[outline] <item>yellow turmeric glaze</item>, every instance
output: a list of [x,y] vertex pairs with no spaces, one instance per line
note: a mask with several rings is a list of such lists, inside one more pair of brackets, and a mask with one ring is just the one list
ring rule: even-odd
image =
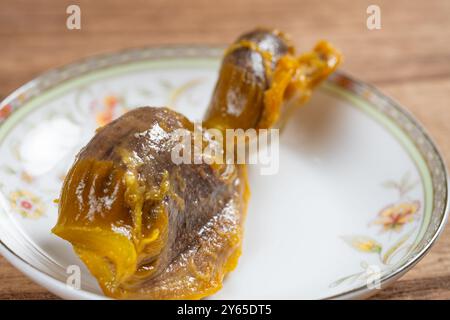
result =
[[258,128],[268,128],[274,126],[280,118],[280,114],[284,103],[293,99],[297,99],[297,105],[301,105],[308,100],[314,88],[331,74],[335,70],[342,60],[341,54],[326,41],[318,42],[313,51],[296,57],[290,54],[281,57],[276,66],[271,83],[270,88],[264,92],[264,110],[261,118],[258,124]]
[[[137,275],[144,274],[148,277],[154,270],[151,265],[139,267],[142,261],[158,255],[164,245],[167,232],[167,214],[162,206],[155,205],[152,209],[152,214],[145,216],[148,221],[143,221],[142,212],[144,200],[151,198],[155,201],[161,201],[164,197],[168,190],[167,180],[163,178],[163,184],[151,190],[147,190],[140,185],[134,173],[129,170],[125,171],[114,166],[113,162],[88,159],[84,159],[77,162],[70,171],[64,185],[60,201],[60,215],[57,223],[52,232],[72,243],[76,252],[97,279],[103,290],[113,296],[119,284],[129,282]],[[162,174],[167,177],[167,172]]]
[[222,129],[231,128],[262,128],[266,129],[275,126],[279,126],[280,116],[287,112],[285,107],[288,103],[297,107],[305,103],[309,98],[313,89],[335,71],[342,59],[341,54],[329,43],[325,41],[318,42],[312,51],[296,57],[294,49],[290,47],[285,55],[278,59],[273,69],[271,65],[274,57],[270,52],[263,50],[254,42],[247,40],[241,40],[228,48],[225,53],[225,57],[240,48],[246,48],[261,55],[263,61],[267,87],[251,78],[248,71],[241,66],[224,62],[222,65],[213,100],[206,114],[205,121],[206,126]]

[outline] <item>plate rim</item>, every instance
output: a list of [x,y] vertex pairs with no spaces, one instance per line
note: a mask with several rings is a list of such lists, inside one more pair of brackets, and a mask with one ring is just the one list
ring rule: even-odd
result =
[[[412,113],[393,98],[385,94],[375,86],[357,79],[348,73],[337,70],[329,79],[336,85],[341,81],[343,87],[368,103],[375,104],[369,97],[362,96],[361,92],[368,90],[375,97],[383,100],[394,108],[404,116],[413,124],[419,129],[421,133],[430,144],[438,158],[443,170],[445,187],[446,191],[442,217],[432,237],[428,241],[426,245],[411,259],[404,263],[393,271],[380,279],[380,283],[383,289],[397,280],[423,259],[442,234],[448,220],[450,213],[450,191],[448,187],[450,178],[449,172],[442,153],[433,139],[419,120],[415,118]],[[354,298],[359,296],[368,297],[377,293],[377,289],[368,289],[366,286],[362,285],[338,294],[324,298],[330,300]],[[432,211],[431,216],[435,215]]]
[[[174,58],[217,58],[221,56],[225,47],[220,45],[180,44],[178,45],[158,45],[127,49],[85,57],[74,62],[50,69],[29,81],[10,93],[0,103],[0,109],[8,105],[12,106],[9,115],[16,110],[24,100],[32,99],[40,95],[42,91],[48,90],[74,77],[79,77],[94,71],[99,71],[105,68],[142,60],[152,60]],[[388,104],[405,117],[421,134],[430,145],[436,155],[444,175],[445,199],[440,220],[431,238],[427,240],[426,245],[410,259],[379,279],[383,289],[404,274],[422,259],[436,242],[444,229],[448,219],[450,208],[449,173],[442,153],[423,125],[410,112],[394,99],[384,94],[374,86],[357,79],[345,72],[338,70],[326,82],[350,92],[366,102],[375,105],[374,98]],[[52,292],[48,287],[43,284],[46,280],[55,287],[60,296],[64,290],[68,290],[67,285],[46,272],[39,269],[18,255],[0,239],[0,252],[7,260],[28,277]],[[375,293],[377,289],[370,289],[364,285],[333,295],[324,297],[323,299],[343,299],[367,297]],[[107,297],[83,290],[77,290],[77,298],[84,298],[103,299]],[[0,127],[7,118],[0,119]],[[396,122],[397,126],[404,130]],[[409,139],[414,141],[408,134]],[[432,211],[432,216],[436,213]]]

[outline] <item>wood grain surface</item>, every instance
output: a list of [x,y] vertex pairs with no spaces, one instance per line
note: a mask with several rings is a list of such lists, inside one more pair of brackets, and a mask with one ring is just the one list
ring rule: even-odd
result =
[[[427,129],[446,158],[450,158],[450,0],[407,1],[377,0],[316,1],[274,0],[255,1],[233,0],[193,0],[173,1],[167,0],[129,1],[0,0],[0,98],[4,97],[14,89],[46,70],[91,55],[125,48],[159,44],[198,43],[222,44],[230,42],[243,31],[258,26],[274,26],[290,33],[300,49],[308,49],[320,38],[328,39],[344,52],[345,60],[342,69],[365,81],[373,84],[408,108]],[[390,287],[380,291],[373,299],[450,299],[450,228],[446,228],[442,236],[427,256],[405,276]],[[57,297],[30,281],[0,257],[0,299],[51,299]],[[66,9],[69,4],[80,4],[82,15],[81,30],[67,30],[66,25]],[[369,31],[366,26],[366,10],[369,4],[377,4],[381,7],[382,29]]]

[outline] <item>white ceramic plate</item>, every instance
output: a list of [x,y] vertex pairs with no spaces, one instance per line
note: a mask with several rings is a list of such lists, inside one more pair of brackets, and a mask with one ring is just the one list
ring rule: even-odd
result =
[[[223,289],[212,297],[225,299],[268,298],[276,299],[359,298],[373,293],[379,283],[384,286],[404,273],[422,257],[434,242],[445,223],[448,205],[447,174],[440,154],[422,127],[397,104],[370,87],[337,73],[315,93],[308,105],[299,110],[290,121],[281,137],[279,173],[262,177],[256,167],[250,167],[251,198],[248,212],[243,253],[237,268],[225,281]],[[57,205],[52,201],[58,197],[62,179],[79,149],[92,137],[95,129],[131,108],[144,105],[170,106],[186,115],[192,120],[201,119],[214,85],[220,61],[222,49],[206,47],[172,47],[139,49],[92,58],[50,72],[32,81],[6,98],[0,106],[0,252],[14,265],[32,279],[63,298],[103,298],[98,285],[73,252],[70,245],[49,232],[57,217]],[[67,267],[78,264],[81,268],[81,291],[66,285]]]

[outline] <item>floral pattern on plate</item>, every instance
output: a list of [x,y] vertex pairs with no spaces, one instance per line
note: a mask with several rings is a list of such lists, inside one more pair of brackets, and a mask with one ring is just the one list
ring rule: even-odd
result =
[[[416,230],[417,225],[406,231],[404,230],[408,225],[419,221],[421,204],[420,200],[411,200],[407,194],[417,186],[417,182],[412,180],[410,172],[406,172],[399,181],[393,180],[388,180],[383,183],[382,187],[394,190],[398,192],[398,201],[381,209],[375,219],[368,224],[372,226],[380,227],[379,234],[380,239],[369,236],[361,235],[341,236],[342,240],[346,242],[350,247],[361,253],[368,254],[375,254],[379,259],[379,264],[384,267],[369,265],[366,261],[362,261],[360,265],[363,271],[341,278],[331,283],[329,287],[335,287],[344,283],[350,282],[374,280],[374,275],[381,277],[381,273],[382,269],[390,269],[389,267],[392,263],[393,258],[402,253],[404,254],[396,259],[397,261],[407,254],[413,244],[408,241]],[[375,272],[374,269],[380,270]]]

